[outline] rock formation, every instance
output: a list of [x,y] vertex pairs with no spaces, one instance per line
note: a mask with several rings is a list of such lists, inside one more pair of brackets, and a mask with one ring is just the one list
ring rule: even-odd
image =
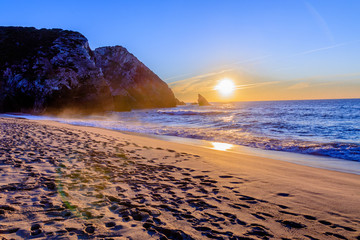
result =
[[198,105],[201,106],[207,106],[212,105],[200,94],[198,94]]
[[180,101],[180,100],[176,98],[175,101],[176,99],[176,105],[186,105],[186,103],[182,101]]
[[105,79],[109,85],[111,94],[113,96],[115,105],[115,110],[125,110],[136,108],[174,107],[176,104],[176,100],[173,93],[166,83],[162,81],[159,77],[148,68],[133,55],[124,48],[120,46],[115,46],[113,47],[103,47],[95,49],[94,54],[96,66],[101,69]]
[[176,100],[172,91],[161,79],[124,48],[119,46],[99,48],[92,52],[86,39],[81,33],[59,29],[41,29],[18,27],[0,27],[0,112],[54,112],[66,109],[70,109],[87,113],[113,110],[120,111],[139,108],[172,107],[176,106]]

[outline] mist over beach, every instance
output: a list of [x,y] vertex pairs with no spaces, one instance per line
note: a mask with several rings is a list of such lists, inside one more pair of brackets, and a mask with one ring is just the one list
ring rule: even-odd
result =
[[150,1],[75,1],[50,2],[5,0],[0,3],[0,239],[305,239],[360,239],[360,110],[359,51],[360,32],[356,31],[359,18],[360,3],[356,1],[339,2],[299,1]]

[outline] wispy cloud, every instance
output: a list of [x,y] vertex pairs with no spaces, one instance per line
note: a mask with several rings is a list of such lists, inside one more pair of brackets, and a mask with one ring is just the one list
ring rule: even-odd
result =
[[339,86],[337,87],[345,86],[348,84],[354,85],[356,89],[360,86],[359,84],[359,80],[357,79],[349,79],[347,78],[339,80],[340,79],[334,79],[328,80],[330,79],[325,79],[322,81],[316,81],[316,78],[310,78],[304,81],[298,82],[288,87],[287,88],[287,89],[292,90],[300,90],[302,91],[307,88],[313,89],[326,86],[328,87],[331,86]]
[[290,83],[294,83],[294,84],[288,87],[287,88],[287,89],[291,89],[293,90],[318,87],[322,86],[337,85],[347,82],[348,83],[355,82],[353,83],[357,82],[360,77],[360,72],[356,72],[354,73],[350,73],[334,75],[321,75],[303,78],[299,78],[286,81],[286,82]]
[[188,74],[184,74],[173,76],[162,80],[166,81],[174,79],[180,79],[178,78],[188,77],[193,75],[193,73],[186,73]]
[[237,61],[232,63],[228,65],[225,65],[229,67],[238,65],[248,63],[259,63],[264,60],[272,56],[270,55],[266,55],[264,56],[263,56],[252,58],[245,60]]
[[352,73],[349,73],[333,75],[319,75],[308,77],[301,78],[297,78],[289,80],[290,81],[308,81],[325,80],[330,80],[345,79],[357,77],[360,77],[360,72],[356,72]]
[[196,75],[190,73],[186,74],[179,75],[164,79],[164,81],[166,81],[176,79],[180,79],[184,77],[190,77],[179,81],[208,77],[209,77],[227,72],[234,70],[236,66],[243,64],[247,64],[250,63],[254,64],[259,63],[267,58],[271,57],[269,56],[271,55],[264,55],[266,56],[262,56],[248,59],[244,60],[236,61],[229,64],[224,65],[218,68],[222,70],[220,70],[202,74]]
[[305,4],[310,13],[314,18],[316,21],[318,25],[322,30],[327,37],[331,43],[334,43],[334,38],[332,33],[327,23],[320,13],[316,10],[314,6],[307,2],[305,2]]
[[[211,72],[197,75],[191,74],[190,73],[186,74],[179,75],[164,79],[166,81],[176,79],[180,79],[184,77],[185,77],[189,77],[184,79],[177,81],[173,83],[178,83],[182,81],[186,81],[196,79],[201,79],[206,77],[210,77],[228,72],[234,71],[236,69],[241,69],[238,65],[250,63],[255,64],[260,63],[266,59],[270,59],[271,55],[264,55],[266,56],[262,56],[248,59],[234,62],[220,67],[221,70]],[[333,49],[351,44],[360,42],[360,40],[355,40],[357,41],[346,42],[314,49],[308,50],[291,55],[283,58],[293,57],[298,56],[310,54],[314,53]],[[280,68],[275,70],[275,69],[272,71],[279,71],[284,69],[288,69],[290,67],[282,67]],[[274,57],[276,58],[274,59],[282,59],[280,58]],[[290,68],[294,68],[293,66]]]
[[207,73],[194,76],[193,77],[178,81],[175,83],[179,83],[185,81],[193,80],[197,79],[201,79],[214,76],[217,75],[218,75],[228,72],[232,71],[234,69],[225,69],[223,70],[215,71]]
[[301,83],[297,83],[287,88],[290,89],[302,89],[310,87],[310,84],[307,82],[299,82]]
[[208,77],[219,74],[227,72],[232,70],[234,69],[221,69],[223,70],[215,71],[211,72],[197,75],[194,76],[194,74],[187,74],[179,75],[164,79],[164,81],[175,79],[177,79],[188,76],[192,76],[192,77],[180,80],[175,82],[187,81],[185,80],[196,79],[201,78]]
[[271,85],[280,83],[280,81],[268,81],[270,82],[266,82],[254,83],[250,84],[236,85],[236,89],[243,89],[252,88],[259,87],[267,85]]
[[[214,87],[218,83],[219,79],[215,78],[207,78],[206,76],[215,76],[214,72],[210,75],[210,74],[205,75],[205,74],[200,77],[196,77],[189,79],[184,80],[175,82],[169,84],[170,86],[174,91],[174,92],[184,94],[184,93],[200,91],[204,92],[208,92],[215,91]],[[239,81],[234,80],[235,86],[235,88],[239,90],[242,89],[254,88],[263,86],[268,85],[277,84],[281,82],[279,81],[275,81],[257,82],[245,84],[237,84],[235,83]]]
[[332,49],[339,47],[340,47],[353,43],[351,42],[345,42],[347,43],[342,43],[320,48],[309,50],[295,54],[292,56],[296,56],[309,54],[322,51]]

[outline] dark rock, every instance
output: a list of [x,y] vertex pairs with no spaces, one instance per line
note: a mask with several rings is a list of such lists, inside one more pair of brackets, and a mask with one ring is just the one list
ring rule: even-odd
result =
[[160,78],[124,48],[119,46],[99,48],[92,52],[87,40],[81,33],[59,29],[38,29],[27,27],[0,27],[0,112],[8,112],[57,113],[62,110],[84,113],[100,112],[114,110],[130,110],[136,108],[171,107],[176,106],[176,100],[172,91]]
[[34,112],[51,111],[60,108],[67,108],[87,110],[106,110],[102,108],[112,98],[108,95],[109,89],[104,78],[102,77],[101,70],[96,67],[92,57],[93,54],[85,37],[77,32],[69,31],[58,29],[42,29],[15,27],[0,27],[0,111]]
[[211,104],[200,94],[198,94],[198,105],[201,106],[210,106]]

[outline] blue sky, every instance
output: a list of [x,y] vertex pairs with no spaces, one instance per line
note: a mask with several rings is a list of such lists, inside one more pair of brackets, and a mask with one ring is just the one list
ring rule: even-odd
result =
[[67,1],[32,1],[0,0],[0,26],[33,26],[39,28],[61,28],[79,31],[87,37],[92,48],[111,45],[123,45],[168,83],[228,69],[256,76],[261,79],[286,81],[304,79],[332,80],[347,79],[356,79],[360,74],[360,1],[319,0],[315,1],[283,0],[238,0],[230,1],[224,0],[152,1]]

